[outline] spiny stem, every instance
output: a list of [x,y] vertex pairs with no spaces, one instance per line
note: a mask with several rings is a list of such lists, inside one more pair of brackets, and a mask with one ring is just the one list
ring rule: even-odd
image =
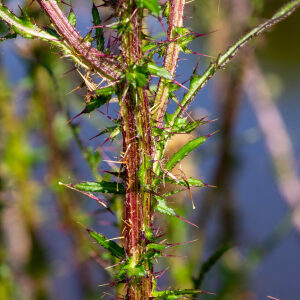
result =
[[[176,40],[177,35],[175,29],[183,26],[183,15],[185,0],[171,0],[170,3],[171,8],[170,11],[169,23],[168,34],[168,40],[173,42],[169,43],[166,50],[165,55],[163,67],[174,77],[176,69],[179,55],[180,51],[180,46]],[[169,95],[169,89],[168,82],[165,78],[160,78],[160,79],[155,99],[154,106],[157,105],[157,108],[153,117],[155,121],[156,119],[160,123],[163,121],[168,101]]]
[[[134,88],[131,86],[128,90],[125,97],[120,92],[120,106],[123,129],[123,150],[126,154],[126,184],[125,207],[125,222],[124,231],[125,251],[133,267],[137,266],[141,261],[143,256],[146,252],[146,248],[147,244],[145,236],[145,231],[150,229],[152,220],[151,207],[151,192],[149,192],[152,182],[151,175],[151,171],[148,165],[151,160],[152,154],[152,138],[149,111],[149,104],[147,92],[140,87]],[[134,1],[127,1],[122,4],[121,20],[131,20],[129,25],[120,38],[124,57],[128,68],[130,68],[135,64],[140,64],[143,54],[141,49],[142,43],[141,35],[142,31],[143,10],[136,7]],[[148,299],[152,299],[152,283],[154,279],[152,267],[152,263],[145,261],[143,265],[147,275],[143,277],[132,276],[128,279],[126,297],[131,300]],[[119,87],[122,92],[126,87],[126,82],[124,85]]]
[[62,39],[55,37],[28,20],[25,21],[15,15],[2,3],[0,3],[0,18],[25,38],[37,38],[49,42],[62,50],[65,57],[70,57],[80,66],[87,70],[92,71],[109,81],[115,81],[119,79],[122,73],[122,69],[119,63],[115,58],[109,57],[91,46],[91,44],[83,41],[83,37],[78,32],[69,22],[59,8],[55,1],[51,0],[40,0],[39,2],[48,14],[55,25]]
[[85,62],[101,76],[110,81],[114,81],[118,79],[121,75],[120,70],[122,69],[121,66],[117,60],[99,51],[95,48],[88,42],[84,42],[82,37],[79,33],[70,23],[58,6],[56,0],[37,0],[40,5],[45,11],[47,13],[54,25],[60,35],[80,56]]

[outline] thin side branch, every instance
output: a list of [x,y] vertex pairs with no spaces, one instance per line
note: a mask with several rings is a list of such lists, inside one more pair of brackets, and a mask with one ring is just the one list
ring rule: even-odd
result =
[[[185,94],[181,104],[182,107],[185,108],[192,102],[198,92],[206,85],[209,80],[218,70],[222,69],[229,63],[242,47],[244,47],[252,38],[257,36],[264,32],[267,29],[288,17],[300,6],[300,0],[296,0],[290,2],[282,7],[274,14],[272,18],[261,24],[253,29],[240,39],[223,54],[218,57],[215,62],[211,63],[205,72],[201,76],[194,78],[193,83],[190,87],[189,91]],[[179,107],[174,115],[174,119],[182,113],[182,109]]]
[[26,38],[37,38],[48,42],[61,49],[65,57],[70,57],[80,66],[87,70],[92,71],[109,81],[114,81],[118,80],[121,74],[120,71],[120,66],[116,59],[109,57],[91,46],[91,44],[87,42],[83,42],[83,38],[68,21],[57,5],[55,1],[51,0],[47,1],[39,1],[50,17],[62,39],[60,39],[35,25],[27,18],[18,17],[13,13],[2,3],[0,3],[0,18],[16,31],[19,34]]
[[109,81],[113,81],[117,80],[121,76],[120,71],[121,67],[119,63],[115,58],[109,57],[105,54],[92,47],[91,43],[87,42],[83,42],[83,38],[77,30],[70,23],[59,7],[55,0],[37,0],[41,7],[43,8],[50,18],[58,32],[77,53],[80,54],[81,58],[87,62],[93,69],[103,77]]

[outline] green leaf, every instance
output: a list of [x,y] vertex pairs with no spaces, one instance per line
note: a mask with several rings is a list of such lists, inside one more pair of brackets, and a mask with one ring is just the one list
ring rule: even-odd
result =
[[185,180],[181,179],[180,178],[178,184],[180,184],[186,186],[187,186],[186,181],[187,181],[190,187],[191,186],[197,187],[195,186],[202,187],[206,185],[201,180],[192,178],[187,178],[185,182]]
[[175,42],[180,46],[182,52],[187,53],[191,53],[191,50],[189,50],[186,45],[195,39],[195,35],[189,34],[191,33],[189,29],[182,27],[178,27],[174,29],[178,36],[182,36]]
[[141,87],[145,87],[148,83],[148,79],[149,73],[147,68],[148,67],[144,66],[135,65],[129,69],[126,73],[125,75],[128,83],[130,83],[134,88]]
[[183,221],[189,223],[189,224],[198,228],[199,228],[198,226],[185,219],[177,214],[174,209],[170,208],[167,204],[164,198],[163,198],[159,196],[155,196],[155,198],[157,202],[155,206],[155,209],[156,211],[169,216],[173,216],[178,218]]
[[96,95],[101,96],[112,96],[115,92],[115,86],[108,86],[101,88],[102,89],[95,90]]
[[189,133],[190,133],[195,130],[195,129],[201,125],[208,123],[205,120],[204,122],[202,118],[201,120],[197,120],[186,125],[185,129],[184,127],[184,132]]
[[87,231],[92,238],[100,245],[110,252],[112,256],[117,257],[123,259],[125,258],[125,253],[124,248],[121,247],[116,243],[110,240],[108,240],[105,236],[98,233],[94,231],[87,228],[86,229]]
[[118,125],[111,133],[109,138],[112,140],[113,140],[121,133],[121,129]]
[[143,53],[148,52],[146,51],[152,50],[158,47],[157,46],[155,43],[148,43],[142,46]]
[[188,123],[186,117],[182,118],[178,117],[175,117],[174,122],[173,119],[174,115],[171,114],[171,115],[166,114],[165,117],[165,121],[168,126],[172,126],[172,132],[176,133],[174,132],[190,133],[195,130],[195,129],[201,125],[207,124],[207,123],[211,121],[205,121],[206,117],[202,118],[203,119],[198,120]]
[[72,8],[71,7],[70,12],[68,16],[68,20],[70,24],[74,27],[75,27],[77,23],[76,16]]
[[148,274],[147,273],[143,265],[139,265],[132,268],[128,268],[127,271],[127,275],[130,277],[134,276],[139,277],[144,277]]
[[[88,140],[91,140],[100,136],[107,133],[111,132],[111,134],[114,138],[115,134],[114,132],[118,127],[117,125],[115,126],[108,127],[103,130],[99,133],[93,137]],[[119,129],[119,133],[121,131],[120,127]],[[111,136],[110,138],[112,138]]]
[[135,265],[133,262],[133,258],[130,258],[124,265],[119,272],[117,276],[118,279],[122,280],[126,278],[135,276],[136,277],[144,277],[148,274],[147,273],[143,265],[139,263],[140,264]]
[[125,188],[123,183],[111,182],[102,181],[100,182],[83,182],[73,186],[79,190],[80,190],[88,192],[95,192],[106,193],[121,194],[125,194]]
[[153,233],[150,227],[148,226],[146,226],[145,231],[145,236],[148,241],[153,241],[156,239],[153,237]]
[[100,199],[93,194],[88,191],[81,190],[75,187],[74,185],[70,184],[65,184],[61,182],[59,182],[59,185],[62,185],[78,192],[94,200],[101,205],[111,212],[113,215],[113,213],[109,207],[108,206],[108,205],[104,200]]
[[164,68],[162,67],[160,67],[155,64],[151,62],[150,61],[147,65],[149,72],[154,75],[170,80],[174,79],[173,78],[171,73]]
[[220,259],[225,253],[233,247],[233,245],[225,245],[220,248],[203,263],[200,270],[198,277],[195,280],[194,278],[195,286],[199,288],[205,276],[210,270]]
[[145,8],[149,10],[154,16],[159,16],[160,12],[160,6],[157,0],[137,0],[137,6],[141,8]]
[[[181,185],[186,187],[186,188],[182,189],[175,190],[168,192],[163,195],[163,197],[168,197],[170,196],[186,190],[186,189],[187,188],[194,187],[202,187],[207,186],[201,180],[197,179],[190,178],[186,178],[186,180],[180,179],[177,181],[173,180],[172,178],[166,177],[165,176],[165,181],[168,182],[178,185]],[[188,184],[190,186],[187,186],[187,182]]]
[[155,209],[156,211],[166,215],[173,216],[177,216],[177,215],[174,209],[168,206],[164,198],[163,198],[159,196],[155,196],[155,198],[157,202],[155,206]]
[[161,251],[165,249],[166,247],[166,245],[164,244],[151,243],[147,245],[147,250],[150,249],[158,251]]
[[164,168],[168,171],[171,171],[176,165],[178,163],[192,151],[207,140],[207,137],[205,136],[201,136],[189,142],[185,145],[178,151],[173,155],[171,159],[167,162]]
[[[102,28],[97,28],[95,29],[96,35],[96,41],[98,50],[103,51],[104,51],[105,44],[103,30]],[[101,20],[98,9],[94,3],[93,4],[92,10],[93,22],[94,26],[97,26],[101,24]]]
[[91,43],[93,42],[92,31],[91,31],[83,38],[82,42],[86,42]]
[[182,296],[193,295],[204,294],[208,294],[210,293],[201,290],[185,289],[179,289],[177,290],[171,290],[159,291],[155,291],[153,292],[153,296],[154,298],[168,300],[173,299],[177,299],[181,298],[182,300]]
[[101,96],[98,96],[94,97],[88,102],[87,102],[85,107],[81,112],[76,115],[70,120],[68,121],[70,122],[77,118],[83,114],[90,113],[92,112],[106,103],[111,99],[111,96],[105,95]]
[[90,102],[87,103],[85,108],[84,109],[81,113],[90,113],[96,109],[100,107],[110,100],[111,98],[111,96],[98,96],[96,97],[91,99]]

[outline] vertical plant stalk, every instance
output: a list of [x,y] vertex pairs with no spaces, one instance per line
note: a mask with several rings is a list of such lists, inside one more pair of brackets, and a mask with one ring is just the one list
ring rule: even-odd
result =
[[[177,37],[178,33],[176,32],[176,28],[183,26],[183,14],[184,10],[185,0],[170,0],[170,11],[168,33],[168,40],[171,41]],[[163,122],[169,96],[169,91],[168,80],[164,78],[160,78],[154,104],[154,107],[156,107],[155,112],[153,118],[159,123]],[[169,43],[166,49],[163,66],[174,77],[176,69],[179,55],[180,51],[180,46],[177,40]]]
[[[200,137],[182,147],[178,154],[172,157],[165,166],[165,170],[159,169],[157,161],[161,158],[167,139],[163,139],[158,149],[153,150],[154,140],[151,132],[157,129],[150,122],[148,91],[144,90],[146,83],[141,83],[141,76],[135,82],[131,79],[142,75],[145,80],[150,78],[147,71],[135,72],[137,66],[144,71],[146,66],[142,51],[143,36],[142,31],[143,9],[147,9],[158,16],[160,10],[152,6],[159,5],[157,1],[128,0],[110,1],[119,18],[117,28],[119,39],[121,55],[117,57],[103,53],[92,47],[91,43],[87,42],[70,23],[60,9],[56,0],[37,0],[43,9],[50,18],[59,36],[50,34],[40,29],[24,16],[18,18],[0,3],[0,18],[7,22],[16,33],[28,38],[40,38],[54,44],[64,51],[65,56],[72,57],[77,63],[88,71],[96,73],[108,81],[114,82],[119,99],[123,138],[123,147],[124,153],[122,162],[126,168],[125,180],[126,190],[124,209],[124,249],[117,244],[110,241],[115,248],[108,246],[107,241],[101,234],[99,244],[111,252],[112,256],[120,259],[120,272],[115,276],[116,280],[122,282],[126,281],[126,294],[123,298],[131,300],[161,298],[169,298],[173,296],[197,294],[202,291],[189,290],[165,291],[152,291],[155,284],[155,279],[152,266],[152,256],[148,255],[147,249],[152,240],[151,225],[152,220],[151,203],[152,190],[157,190],[160,180],[151,177],[151,168],[157,175],[164,170],[169,175],[174,166],[178,162],[204,141],[207,137]],[[175,121],[181,121],[180,117],[189,103],[193,100],[197,93],[219,69],[224,68],[227,64],[247,42],[267,29],[288,16],[300,6],[300,0],[294,0],[285,5],[269,20],[253,29],[214,61],[201,76],[194,74],[191,79],[189,90],[184,96],[181,104],[168,122],[171,129],[175,129]],[[170,8],[168,35],[168,44],[165,52],[164,69],[174,77],[181,47],[177,38],[179,29],[183,24],[183,18],[184,0],[169,0]],[[158,124],[163,123],[169,96],[170,81],[164,78],[159,82],[153,108],[153,118]],[[171,208],[166,207],[165,211],[167,215],[178,216]],[[170,135],[168,130],[161,130],[163,136]],[[114,189],[115,194],[119,191]]]
[[[127,279],[127,299],[152,299],[152,286],[153,276],[152,263],[142,258],[146,251],[147,241],[144,233],[149,230],[151,226],[151,194],[149,191],[152,183],[151,172],[149,165],[152,157],[152,138],[149,111],[149,104],[147,92],[140,87],[134,88],[130,86],[126,92],[126,84],[121,85],[122,95],[126,94],[124,98],[120,96],[120,109],[123,127],[123,141],[124,161],[126,169],[125,221],[124,230],[125,246],[125,251],[130,262],[132,268],[142,265],[146,272],[146,276],[132,276]],[[121,35],[122,50],[128,69],[141,63],[142,55],[142,38],[141,40],[142,28],[143,10],[137,8],[133,1],[126,1],[122,5],[120,20],[130,20],[127,30]]]

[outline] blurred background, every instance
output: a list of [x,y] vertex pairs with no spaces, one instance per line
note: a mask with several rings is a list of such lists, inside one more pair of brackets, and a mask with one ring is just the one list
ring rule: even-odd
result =
[[[299,299],[300,257],[300,181],[299,177],[300,155],[300,140],[298,131],[300,127],[300,10],[252,42],[201,91],[188,110],[195,120],[205,116],[216,120],[195,134],[219,131],[192,156],[186,159],[182,168],[186,174],[200,177],[204,182],[218,188],[204,188],[192,194],[197,209],[193,211],[188,192],[177,195],[170,202],[180,215],[199,225],[200,230],[176,219],[159,221],[168,233],[168,241],[177,243],[190,241],[194,242],[169,249],[166,258],[158,260],[157,272],[171,266],[159,280],[159,287],[200,288],[216,294],[199,296],[199,299],[238,300],[278,299],[285,300]],[[103,269],[109,265],[107,257],[89,238],[79,223],[90,227],[110,237],[118,237],[117,220],[89,199],[58,185],[59,181],[69,183],[110,177],[102,171],[120,167],[103,161],[117,157],[121,139],[102,145],[107,136],[88,141],[110,123],[105,108],[88,116],[82,116],[67,124],[69,119],[81,111],[84,106],[84,91],[78,90],[71,93],[82,81],[72,62],[58,57],[57,50],[40,41],[27,40],[19,38],[0,44],[0,244],[0,299],[79,299],[98,299],[108,287],[99,286],[108,282],[112,269]],[[211,33],[192,42],[192,51],[215,57],[251,28],[268,18],[287,1],[277,0],[196,0],[186,5],[186,26],[198,33]],[[209,64],[210,58],[193,54],[183,54],[177,72],[180,83],[190,77],[195,65],[199,61],[199,73]],[[92,25],[91,9],[92,1],[72,1],[77,18],[77,27],[84,36]],[[225,254],[203,279],[201,266],[216,250]],[[49,21],[34,2],[27,10],[38,24],[48,25]],[[173,139],[169,146],[169,155],[181,146],[183,139],[193,138],[180,136],[179,140]],[[3,1],[17,13],[17,4],[28,8],[30,1]],[[149,17],[149,33],[156,34],[161,33],[161,28]],[[118,108],[116,103],[109,106],[109,115],[116,116]],[[119,198],[109,199],[117,210],[121,202]],[[109,8],[101,8],[103,19],[109,15]],[[2,35],[8,30],[2,21],[0,27]],[[67,13],[70,7],[64,6]],[[108,294],[105,299],[113,298]]]

